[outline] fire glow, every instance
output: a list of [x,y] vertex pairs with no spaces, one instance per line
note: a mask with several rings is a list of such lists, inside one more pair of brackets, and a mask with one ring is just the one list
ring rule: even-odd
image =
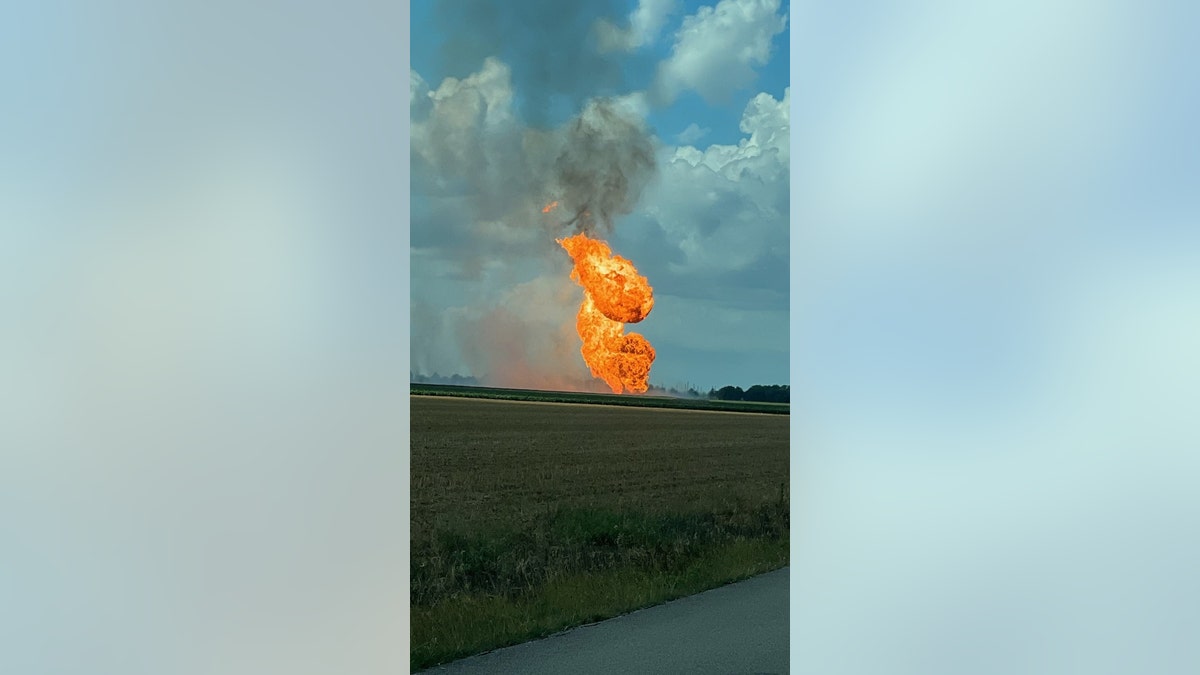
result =
[[648,388],[649,371],[656,354],[648,340],[638,333],[625,333],[625,324],[641,322],[654,306],[652,289],[645,277],[640,275],[632,263],[623,257],[614,255],[606,242],[581,233],[557,241],[575,261],[571,276],[584,290],[584,298],[577,317],[577,331],[582,341],[581,353],[593,376],[601,379],[615,392],[644,393]]

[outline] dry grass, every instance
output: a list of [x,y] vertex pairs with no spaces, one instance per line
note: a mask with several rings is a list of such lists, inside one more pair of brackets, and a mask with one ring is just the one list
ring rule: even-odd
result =
[[[787,543],[788,416],[560,404],[545,404],[443,397],[412,397],[412,665],[414,669],[691,593],[785,564]],[[603,585],[603,602],[588,594],[562,593],[563,588],[587,588]]]

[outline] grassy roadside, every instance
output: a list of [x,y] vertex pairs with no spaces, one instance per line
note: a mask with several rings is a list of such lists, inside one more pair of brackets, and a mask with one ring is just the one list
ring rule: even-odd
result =
[[576,509],[548,513],[530,529],[463,534],[444,530],[413,546],[412,604],[411,666],[414,671],[458,658],[552,634],[563,629],[611,617],[695,593],[784,566],[788,556],[788,502],[782,493],[779,500],[726,512],[655,513]]

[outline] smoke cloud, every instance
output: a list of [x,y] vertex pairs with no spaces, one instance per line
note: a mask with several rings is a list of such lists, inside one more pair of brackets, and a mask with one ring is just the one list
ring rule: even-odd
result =
[[[461,12],[465,22],[449,27],[444,60],[462,77],[446,77],[436,86],[414,71],[411,80],[413,277],[429,281],[413,284],[412,307],[422,308],[412,323],[413,366],[420,371],[471,375],[497,386],[543,386],[566,389],[595,389],[580,354],[574,319],[581,296],[569,277],[571,262],[554,239],[584,231],[600,236],[611,234],[619,217],[633,212],[643,191],[656,175],[655,144],[643,120],[640,95],[612,96],[619,81],[598,64],[616,64],[615,56],[605,56],[588,43],[599,8],[575,8],[565,17],[557,4],[540,2],[506,3],[476,2],[441,6],[438,19],[446,23]],[[548,107],[530,110],[539,101],[547,106],[569,102],[560,126],[546,126]],[[518,31],[528,41],[509,34],[502,27],[526,19],[534,22]],[[477,55],[472,71],[462,73],[463,59]],[[561,205],[547,215],[541,208],[556,199]],[[471,42],[469,50],[454,46]]]
[[439,28],[447,37],[440,50],[440,70],[444,75],[461,77],[475,69],[484,58],[494,57],[509,65],[522,98],[518,105],[519,114],[530,124],[544,128],[554,126],[554,121],[580,109],[589,98],[619,94],[627,88],[621,65],[630,59],[629,55],[607,53],[603,50],[595,28],[599,24],[622,22],[623,4],[617,0],[591,0],[587,2],[561,2],[557,0],[450,0],[437,3],[435,19]]
[[574,215],[573,222],[579,231],[602,234],[611,232],[614,218],[631,212],[656,168],[654,148],[643,124],[615,106],[610,99],[592,100],[582,113],[572,121],[566,132],[565,145],[554,166],[562,201]]

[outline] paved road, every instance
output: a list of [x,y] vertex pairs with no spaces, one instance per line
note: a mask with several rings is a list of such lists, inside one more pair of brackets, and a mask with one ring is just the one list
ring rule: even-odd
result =
[[788,673],[788,568],[783,568],[751,579],[532,642],[453,662],[424,672],[433,675],[462,675],[492,673],[519,673],[524,675],[676,673],[758,675]]

